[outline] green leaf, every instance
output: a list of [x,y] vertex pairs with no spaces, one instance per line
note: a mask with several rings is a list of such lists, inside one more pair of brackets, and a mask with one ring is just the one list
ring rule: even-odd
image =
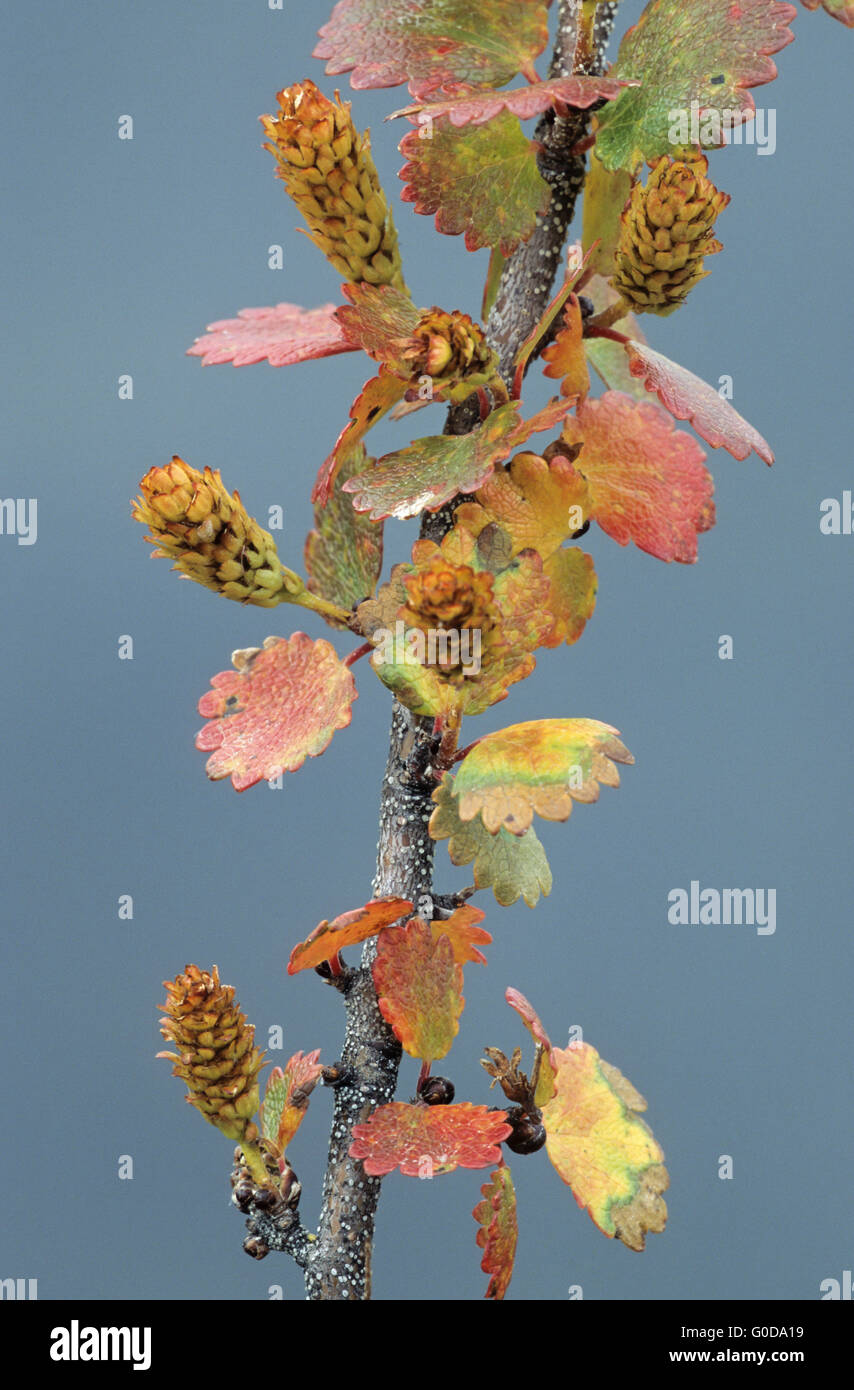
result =
[[[643,384],[632,374],[623,344],[612,339],[592,337],[584,338],[584,346],[588,361],[608,388],[621,391],[638,400],[647,399],[647,391]],[[595,274],[585,286],[584,292],[592,301],[597,315],[617,300],[618,294],[601,275]],[[635,315],[628,314],[612,326],[615,331],[641,343],[646,343],[646,338]]]
[[460,867],[472,863],[475,885],[479,889],[491,887],[497,902],[503,906],[511,905],[521,896],[529,907],[533,908],[542,894],[548,897],[553,883],[552,874],[542,845],[532,827],[520,838],[501,828],[497,835],[492,835],[484,828],[480,814],[467,823],[460,820],[453,790],[453,778],[447,775],[432,796],[436,806],[430,821],[430,835],[435,840],[449,839],[448,849],[452,863]]
[[435,511],[459,494],[476,491],[519,440],[519,402],[511,402],[492,411],[485,420],[468,434],[431,436],[416,440],[410,446],[382,457],[375,467],[344,484],[344,491],[353,495],[353,506],[360,512],[369,511],[374,520],[389,517],[403,519],[417,515],[424,509]]
[[[700,130],[721,126],[721,112],[733,113],[735,124],[750,118],[756,106],[746,89],[769,82],[778,74],[771,56],[793,40],[794,35],[787,26],[797,13],[792,5],[772,0],[650,0],[637,24],[625,33],[611,77],[641,80],[641,87],[629,88],[599,113],[596,153],[606,169],[636,170],[644,161],[661,156],[676,146],[698,142],[675,132],[680,112],[689,121],[692,102],[699,102]],[[721,134],[705,140],[706,148],[721,145]]]
[[[615,273],[615,254],[620,242],[623,210],[631,193],[633,178],[626,170],[618,169],[613,171],[606,169],[594,151],[591,156],[588,176],[584,187],[582,244],[585,252],[589,253],[588,268],[607,279]],[[585,287],[585,294],[590,295],[589,288]]]
[[506,257],[533,232],[537,215],[546,212],[551,189],[538,170],[535,144],[523,134],[518,119],[506,111],[480,126],[455,129],[447,117],[432,122],[430,139],[423,139],[417,130],[406,135],[399,146],[407,161],[399,175],[407,184],[401,198],[414,204],[417,213],[434,215],[438,231],[451,235],[464,234],[467,250],[498,246]]
[[[304,559],[309,579],[308,589],[328,601],[348,610],[373,594],[382,568],[383,542],[383,526],[355,512],[348,496],[342,494],[342,484],[362,474],[374,464],[360,442],[345,458],[336,477],[332,496],[326,506],[315,505],[315,527],[306,538]],[[331,626],[345,627],[343,623],[327,618]]]
[[484,324],[488,318],[497,297],[506,260],[499,248],[495,246],[491,251],[487,270],[487,274],[483,292],[481,315]]
[[335,318],[345,333],[348,341],[359,346],[377,362],[390,366],[392,370],[403,376],[410,375],[405,363],[401,362],[399,354],[400,344],[411,336],[419,322],[420,312],[413,304],[410,295],[390,285],[373,285],[368,282],[343,285],[343,291],[350,303],[336,309]]

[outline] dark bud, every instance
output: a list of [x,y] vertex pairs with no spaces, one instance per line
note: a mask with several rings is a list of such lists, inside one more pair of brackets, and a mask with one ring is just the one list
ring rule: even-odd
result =
[[242,1211],[247,1211],[254,1198],[256,1189],[252,1182],[242,1178],[235,1187],[232,1196],[232,1200]]
[[287,1207],[293,1210],[298,1207],[301,1195],[301,1184],[297,1178],[295,1172],[288,1166],[282,1175],[280,1187],[281,1199]]
[[542,452],[542,457],[549,463],[554,457],[561,456],[566,458],[573,463],[580,453],[582,446],[581,444],[573,445],[564,440],[559,438],[545,448]]
[[425,1081],[419,1093],[420,1100],[429,1105],[445,1105],[453,1102],[455,1094],[455,1088],[452,1082],[445,1078],[437,1076],[430,1076]]
[[585,535],[590,528],[590,521],[589,519],[584,522],[581,528],[574,532],[571,537],[572,540],[578,539]]
[[514,1107],[507,1111],[508,1122],[513,1126],[511,1135],[504,1141],[512,1152],[523,1155],[534,1153],[544,1146],[546,1139],[546,1134],[539,1109],[532,1112],[524,1110],[520,1107]]
[[593,315],[595,308],[593,301],[587,296],[582,294],[577,296],[582,319],[585,320]]
[[279,1199],[277,1193],[271,1188],[256,1188],[253,1193],[253,1202],[256,1207],[262,1210],[267,1210],[276,1204]]
[[264,1258],[269,1252],[269,1248],[265,1242],[258,1236],[249,1235],[243,1242],[243,1248],[245,1252],[253,1258],[259,1260]]
[[324,1085],[333,1088],[343,1085],[350,1085],[355,1079],[354,1068],[337,1063],[323,1069],[321,1078]]

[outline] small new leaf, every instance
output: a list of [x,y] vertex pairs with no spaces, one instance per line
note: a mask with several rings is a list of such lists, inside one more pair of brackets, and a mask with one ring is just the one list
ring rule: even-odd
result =
[[544,376],[561,381],[560,392],[563,397],[583,400],[589,393],[590,381],[584,348],[582,316],[577,296],[571,295],[566,304],[563,315],[563,325],[554,339],[542,353],[542,358],[546,364]]
[[449,918],[432,920],[431,931],[435,940],[444,935],[450,942],[455,962],[461,966],[470,963],[486,964],[486,958],[477,947],[491,943],[492,936],[478,924],[484,920],[485,914],[482,910],[469,904],[464,904],[453,912]]
[[298,1052],[291,1057],[285,1068],[275,1067],[269,1075],[261,1111],[261,1128],[263,1137],[275,1144],[280,1158],[297,1131],[308,1109],[309,1097],[323,1070],[318,1061],[319,1049],[306,1054]]

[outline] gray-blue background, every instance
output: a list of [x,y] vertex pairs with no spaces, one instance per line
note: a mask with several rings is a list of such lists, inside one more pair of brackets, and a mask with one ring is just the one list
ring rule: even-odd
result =
[[[249,305],[336,300],[339,278],[301,235],[256,123],[282,86],[307,74],[333,88],[309,54],[326,6],[87,0],[86,5],[16,5],[4,81],[5,419],[0,495],[39,498],[37,544],[0,537],[4,623],[3,1049],[5,1080],[0,1277],[37,1277],[40,1298],[264,1298],[274,1282],[299,1299],[302,1281],[286,1259],[249,1262],[227,1184],[231,1145],[202,1123],[156,1053],[161,980],[193,962],[218,965],[260,1031],[283,1024],[286,1051],[320,1046],[330,1062],[340,1038],[340,1001],[312,975],[286,977],[289,948],[320,920],[363,902],[370,886],[390,696],[363,666],[352,726],[278,791],[207,782],[195,703],[233,651],[298,626],[327,637],[322,623],[228,604],[152,562],[127,504],[144,472],[178,452],[194,465],[218,467],[262,522],[274,502],[286,508],[280,554],[299,566],[312,479],[368,371],[356,354],[288,369],[203,367],[182,353],[207,323]],[[553,895],[535,909],[488,907],[489,968],[468,967],[461,1034],[443,1069],[463,1099],[489,1101],[479,1049],[529,1041],[502,997],[509,983],[527,992],[559,1044],[573,1023],[644,1092],[672,1174],[669,1229],[638,1256],[599,1234],[542,1155],[515,1163],[522,1234],[510,1297],[561,1300],[578,1283],[587,1299],[818,1298],[820,1281],[852,1266],[852,1114],[849,731],[851,538],[819,533],[819,503],[850,486],[850,35],[824,15],[798,11],[796,43],[779,55],[781,78],[754,96],[778,112],[775,156],[743,146],[713,155],[712,174],[734,197],[718,226],[726,249],[682,312],[651,327],[652,344],[712,381],[732,375],[736,405],[777,447],[776,468],[711,451],[719,514],[696,567],[670,566],[591,534],[601,586],[596,616],[576,648],[541,655],[535,675],[471,728],[470,736],[536,716],[585,715],[618,725],[638,762],[599,803],[540,831],[556,874]],[[470,1214],[485,1175],[461,1171],[430,1183],[390,1176],[383,1191],[374,1265],[376,1298],[480,1299],[485,1287]],[[399,204],[401,242],[416,302],[478,312],[486,260]],[[695,879],[705,886],[777,888],[778,931],[667,925],[667,893]],[[385,187],[396,192],[401,128],[381,122],[406,92],[353,94],[357,122],[370,125]],[[319,1091],[293,1148],[309,1221],[316,1211],[330,1099]],[[388,557],[402,558],[413,528],[387,527]],[[383,426],[378,452],[409,440],[406,426]],[[467,882],[439,848],[439,886]],[[285,246],[284,271],[266,268],[270,244]],[[134,920],[118,921],[117,898],[133,894]],[[134,116],[133,142],[116,138],[120,115]],[[134,660],[117,660],[119,635],[133,636]],[[121,373],[133,374],[134,400],[117,399]],[[718,1180],[719,1155],[733,1155],[734,1180]],[[722,633],[733,635],[735,660],[717,659]],[[417,1063],[404,1060],[402,1096],[413,1089]],[[134,1157],[133,1181],[116,1177],[121,1154]]]

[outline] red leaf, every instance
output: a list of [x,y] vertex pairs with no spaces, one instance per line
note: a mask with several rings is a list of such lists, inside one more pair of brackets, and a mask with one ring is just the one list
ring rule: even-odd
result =
[[331,75],[352,71],[351,84],[356,89],[390,87],[408,81],[413,94],[420,97],[439,87],[449,88],[461,84],[501,86],[519,72],[532,73],[532,61],[544,48],[548,37],[547,0],[527,0],[521,8],[517,0],[338,0],[329,22],[320,29],[320,40],[312,56],[327,60],[326,72]]
[[491,1175],[487,1183],[481,1187],[483,1199],[471,1213],[480,1226],[475,1240],[484,1251],[480,1269],[491,1275],[485,1299],[503,1300],[512,1275],[518,1232],[515,1191],[510,1170],[503,1162]]
[[418,917],[403,926],[385,929],[379,939],[376,958],[372,967],[380,1011],[408,1053],[429,1063],[447,1054],[459,1029],[459,1018],[464,1007],[462,967],[454,960],[454,949],[449,936],[442,934],[435,936],[428,925]]
[[399,147],[407,162],[398,175],[408,184],[401,195],[404,202],[413,202],[417,214],[434,215],[437,231],[450,235],[464,234],[468,251],[497,246],[506,257],[533,232],[537,216],[545,212],[550,198],[549,186],[538,170],[535,143],[526,137],[515,117],[505,111],[486,124],[459,131],[444,117],[430,125],[430,139],[422,139],[423,130],[412,131],[404,137]]
[[315,641],[298,631],[289,640],[270,636],[261,648],[233,653],[234,670],[222,672],[211,679],[212,689],[199,700],[199,713],[210,720],[196,736],[196,748],[214,752],[207,764],[207,774],[213,781],[229,776],[237,792],[301,767],[307,756],[318,756],[326,749],[335,731],[350,724],[352,702],[358,697],[352,675],[329,642],[322,639]]
[[631,341],[624,344],[632,375],[643,380],[647,390],[656,394],[667,409],[678,421],[688,420],[699,435],[714,448],[723,447],[737,459],[744,460],[753,449],[770,466],[774,460],[774,455],[764,438],[713,388],[689,371],[656,352],[643,342]]
[[580,406],[574,419],[567,422],[564,437],[584,443],[574,466],[588,483],[591,515],[606,533],[623,546],[631,540],[641,549],[661,560],[691,563],[697,559],[697,535],[714,525],[713,482],[703,463],[704,452],[693,437],[675,429],[672,420],[660,407],[649,401],[637,402],[622,393],[610,391],[597,400],[588,400]]
[[618,96],[624,85],[633,85],[602,76],[581,76],[577,75],[532,83],[525,87],[506,91],[471,91],[430,103],[418,102],[394,112],[386,120],[417,115],[422,128],[426,117],[433,120],[446,115],[453,126],[480,125],[506,109],[521,120],[530,119],[560,102],[581,109],[586,109],[601,98],[612,100]]
[[342,914],[331,921],[325,920],[319,923],[306,939],[292,949],[287,973],[291,975],[329,960],[347,946],[357,944],[375,935],[411,911],[413,904],[409,901],[393,897],[372,900],[362,907]]
[[535,1041],[543,1045],[550,1054],[552,1050],[552,1044],[538,1015],[526,997],[519,991],[513,987],[508,987],[505,992],[506,1002],[519,1014]]
[[555,1095],[555,1076],[556,1066],[552,1044],[537,1013],[524,995],[510,986],[505,993],[506,1002],[519,1014],[535,1042],[545,1050],[540,1057],[540,1066],[534,1098],[536,1104],[541,1107]]
[[308,310],[287,302],[272,307],[242,309],[236,318],[217,321],[209,325],[207,334],[196,339],[187,354],[201,357],[204,366],[231,362],[235,367],[257,363],[265,358],[276,367],[356,350],[357,343],[349,340],[337,319],[338,307],[331,304]]
[[393,1102],[379,1108],[364,1122],[354,1126],[350,1155],[363,1161],[365,1172],[371,1176],[381,1176],[397,1168],[406,1176],[431,1177],[453,1171],[456,1167],[483,1168],[497,1162],[501,1156],[498,1145],[512,1132],[504,1112],[466,1103],[436,1106]]
[[809,10],[816,10],[821,4],[828,14],[848,27],[854,27],[854,3],[850,0],[802,0],[802,4]]

